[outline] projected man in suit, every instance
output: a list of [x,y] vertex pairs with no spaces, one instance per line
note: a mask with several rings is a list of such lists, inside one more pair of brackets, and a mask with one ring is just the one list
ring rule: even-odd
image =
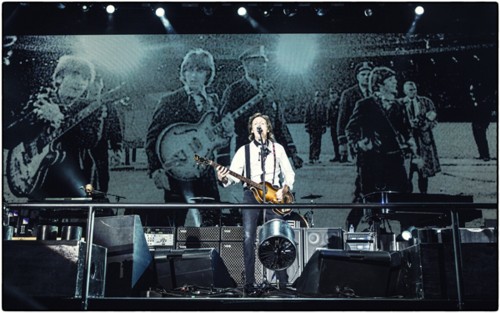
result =
[[[268,80],[267,73],[268,58],[265,51],[264,46],[257,46],[248,49],[239,56],[239,60],[242,62],[245,73],[243,77],[230,85],[224,92],[222,99],[222,114],[226,115],[235,111],[251,100],[252,106],[245,110],[245,112],[235,119],[235,123],[239,125],[245,125],[251,115],[256,112],[260,112],[270,117],[271,121],[274,126],[276,140],[284,144],[287,153],[292,159],[293,165],[297,168],[302,167],[303,160],[297,155],[297,150],[292,137],[288,128],[284,117],[282,104],[276,95],[272,83]],[[234,148],[237,149],[247,143],[249,134],[247,129],[243,127],[235,128],[236,138],[236,144]],[[225,164],[229,163],[229,155],[224,159],[219,162]]]
[[[213,82],[215,75],[215,66],[213,57],[208,51],[201,49],[195,49],[188,52],[183,59],[180,69],[180,79],[183,84],[181,88],[169,93],[160,99],[148,130],[145,147],[148,160],[148,172],[156,187],[164,190],[164,199],[166,203],[196,203],[195,198],[205,198],[210,201],[220,202],[220,198],[217,181],[213,170],[201,171],[199,177],[187,180],[166,171],[162,162],[163,156],[158,154],[157,147],[161,140],[166,140],[170,138],[160,137],[164,129],[181,122],[197,124],[208,112],[214,112],[218,117],[219,105],[219,100],[216,94],[207,92],[206,88]],[[195,214],[195,226],[219,223],[220,210],[200,209],[201,218]],[[162,217],[166,215],[169,225],[176,226],[184,226],[188,210],[183,209],[172,209],[162,213]],[[231,136],[234,125],[229,119],[224,125],[223,130],[227,132],[226,136]],[[194,163],[194,154],[184,156],[189,164]],[[166,149],[184,149],[179,146],[171,146]],[[213,159],[213,155],[205,157]],[[195,209],[190,212],[196,213]]]

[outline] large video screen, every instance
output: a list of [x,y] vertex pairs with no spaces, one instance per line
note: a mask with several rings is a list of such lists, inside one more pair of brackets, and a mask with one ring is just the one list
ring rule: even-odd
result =
[[[226,90],[248,75],[243,60],[250,55],[257,55],[266,60],[266,71],[258,82],[272,87],[259,93],[273,92],[271,105],[277,106],[302,164],[294,167],[295,173],[294,195],[297,203],[351,203],[356,186],[357,162],[355,153],[349,146],[346,160],[339,162],[334,149],[337,133],[337,113],[344,91],[358,84],[359,65],[365,63],[372,67],[387,67],[395,72],[398,100],[405,97],[404,82],[414,82],[418,95],[432,101],[437,115],[432,132],[440,165],[440,170],[428,177],[427,194],[470,195],[477,202],[495,202],[497,198],[497,128],[495,112],[497,107],[497,44],[495,34],[479,36],[447,34],[236,34],[192,35],[129,35],[7,36],[3,38],[2,110],[3,114],[3,199],[7,201],[24,201],[35,195],[39,198],[66,197],[58,191],[73,189],[75,194],[85,196],[84,186],[89,183],[106,195],[110,202],[135,203],[164,203],[164,193],[153,181],[148,150],[148,134],[158,106],[176,92],[185,90],[186,79],[180,68],[189,52],[197,51],[213,59],[214,66],[205,92],[213,96],[212,106],[221,108]],[[73,138],[71,144],[80,158],[59,174],[65,176],[64,184],[45,194],[41,189],[53,176],[47,174],[52,166],[66,162],[59,142],[67,136]],[[197,121],[192,116],[180,117],[172,110],[176,125],[188,124],[198,136],[212,126],[205,116]],[[43,103],[64,103],[59,90],[67,87],[66,93],[78,93],[61,112],[42,112],[37,108]],[[242,186],[223,187],[215,182],[222,202],[236,203],[241,201]],[[237,147],[234,139],[214,150],[214,156],[222,165],[227,166]],[[257,110],[250,104],[243,108],[244,103],[231,103],[230,107],[239,109],[223,113],[248,117]],[[34,121],[44,114],[63,114],[43,127]],[[65,86],[63,78],[68,73],[90,81]],[[484,136],[481,140],[473,125],[480,118]],[[418,174],[413,173],[413,192],[419,193]],[[310,108],[320,101],[324,108],[311,115]],[[477,117],[476,103],[489,107]],[[319,139],[311,139],[311,130],[319,127]],[[237,129],[246,129],[248,121],[238,120]],[[162,153],[157,144],[149,153]],[[188,153],[187,159],[194,164],[193,153]],[[484,155],[484,140],[490,155]],[[189,104],[177,99],[179,107]]]

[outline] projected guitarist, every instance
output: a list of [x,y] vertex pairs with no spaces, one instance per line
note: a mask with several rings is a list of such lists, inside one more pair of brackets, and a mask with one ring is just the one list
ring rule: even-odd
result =
[[11,192],[16,196],[38,199],[54,197],[82,197],[86,194],[80,187],[89,182],[82,168],[83,161],[82,157],[88,153],[89,149],[95,148],[99,141],[106,137],[105,130],[109,127],[108,108],[102,94],[103,83],[101,79],[96,79],[96,72],[93,64],[79,57],[66,55],[60,58],[53,74],[52,86],[43,88],[39,93],[32,95],[21,113],[21,118],[9,125],[5,131],[6,145],[9,150],[7,162],[7,178]]
[[[266,182],[273,186],[279,186],[275,194],[276,201],[283,201],[286,194],[293,189],[295,174],[287,155],[283,146],[275,141],[270,118],[260,113],[256,113],[249,118],[247,131],[252,135],[248,136],[251,142],[238,149],[232,161],[229,169],[221,166],[217,166],[217,177],[222,182],[224,187],[240,182],[240,180],[229,174],[229,170],[235,173],[242,173],[253,182]],[[262,210],[248,208],[242,210],[244,233],[245,290],[248,294],[253,292],[255,288],[255,245],[257,225],[261,220]],[[261,203],[249,186],[245,183],[243,202],[254,204]],[[276,272],[280,287],[285,287],[288,281],[286,270]],[[266,220],[281,218],[283,217],[269,209],[264,211]]]
[[[220,198],[217,181],[213,171],[199,170],[193,159],[193,151],[208,158],[212,158],[214,150],[208,151],[202,147],[208,147],[209,138],[229,138],[233,135],[234,123],[231,119],[221,121],[223,126],[219,130],[223,133],[213,133],[213,128],[195,124],[204,119],[210,125],[212,120],[202,118],[209,116],[213,117],[213,122],[219,121],[219,101],[216,94],[208,93],[206,89],[213,81],[215,76],[215,65],[213,57],[208,51],[201,49],[193,49],[186,54],[180,66],[180,77],[183,87],[169,93],[160,99],[148,130],[145,149],[148,157],[148,172],[154,183],[156,188],[164,190],[164,199],[166,203],[193,203],[192,198],[208,198],[212,201],[219,202]],[[201,209],[198,215],[198,210],[189,210],[193,215],[195,226],[212,226],[219,223],[220,210],[212,209]],[[175,226],[184,226],[188,210],[183,209],[165,211],[160,213],[168,219],[168,225]],[[184,176],[187,171],[191,171],[197,175]],[[167,161],[170,157],[174,161]]]

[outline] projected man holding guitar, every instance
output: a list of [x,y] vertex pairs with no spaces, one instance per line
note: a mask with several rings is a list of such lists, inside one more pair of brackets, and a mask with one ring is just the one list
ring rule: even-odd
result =
[[[89,182],[82,168],[83,156],[102,139],[109,120],[108,102],[112,102],[118,88],[106,93],[102,93],[103,81],[96,78],[96,72],[93,64],[80,57],[67,55],[60,58],[53,74],[52,86],[42,88],[40,92],[32,95],[20,114],[21,118],[10,124],[6,130],[6,146],[9,150],[7,165],[7,178],[11,192],[16,196],[40,199],[55,197],[82,197],[86,195],[80,187]],[[17,142],[8,142],[12,138],[16,138]]]
[[[164,190],[164,199],[166,203],[195,203],[194,198],[220,202],[217,180],[213,171],[209,171],[196,164],[193,160],[194,153],[211,158],[217,148],[226,145],[233,134],[234,122],[229,115],[225,119],[221,119],[219,113],[219,99],[215,93],[208,93],[206,89],[213,81],[215,76],[215,66],[213,57],[208,51],[201,49],[193,49],[185,55],[180,67],[180,79],[183,84],[182,87],[165,95],[159,102],[148,130],[145,149],[148,157],[148,171],[156,187]],[[197,210],[189,210],[193,215],[195,226],[212,226],[219,224],[220,210],[212,209],[202,209],[197,215]],[[184,226],[188,211],[184,209],[178,209],[160,213],[167,217],[169,226]]]
[[[248,128],[250,142],[238,149],[231,163],[229,169],[220,165],[208,162],[217,169],[217,177],[225,187],[243,181],[244,188],[243,203],[289,203],[293,201],[293,197],[290,192],[292,190],[295,179],[294,171],[283,146],[275,141],[271,122],[269,116],[257,113],[249,117]],[[244,235],[245,292],[250,293],[255,289],[255,242],[258,223],[263,210],[248,208],[242,210]],[[273,210],[265,210],[265,216],[266,220],[282,218],[282,214],[287,214],[288,210],[283,211]],[[275,272],[281,287],[286,286],[288,279],[286,270]],[[244,177],[236,174],[237,173],[244,173]],[[263,189],[263,181],[267,187]]]

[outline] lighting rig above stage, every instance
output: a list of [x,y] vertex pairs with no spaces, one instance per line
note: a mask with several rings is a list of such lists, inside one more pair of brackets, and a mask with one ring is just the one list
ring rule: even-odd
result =
[[403,33],[411,31],[422,33],[472,33],[489,32],[497,26],[497,11],[493,6],[468,2],[456,3],[368,2],[178,2],[15,2],[4,2],[3,7],[3,34],[63,34],[67,35],[80,34],[155,34],[176,33],[180,34],[293,33]]

